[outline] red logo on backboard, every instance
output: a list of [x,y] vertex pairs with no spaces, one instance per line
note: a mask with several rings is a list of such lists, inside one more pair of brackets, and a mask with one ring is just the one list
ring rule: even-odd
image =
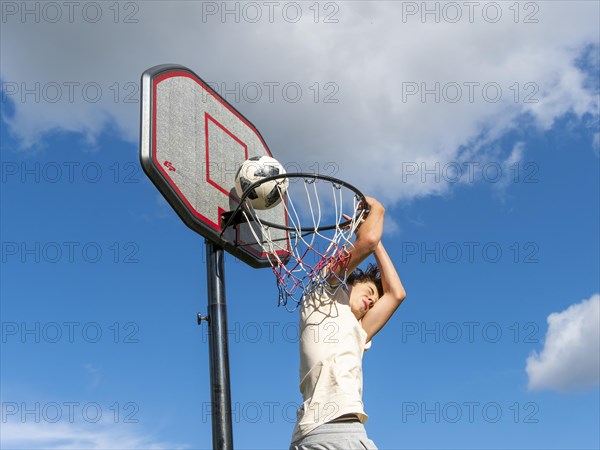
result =
[[167,167],[169,171],[176,171],[176,169],[172,164],[170,161],[166,161],[163,163],[165,167]]

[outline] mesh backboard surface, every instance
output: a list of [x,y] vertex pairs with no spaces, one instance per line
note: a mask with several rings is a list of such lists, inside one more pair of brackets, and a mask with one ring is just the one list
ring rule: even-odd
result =
[[[236,171],[246,159],[257,156],[272,155],[257,129],[240,113],[213,90],[191,70],[181,66],[163,65],[146,70],[142,76],[140,158],[145,172],[182,219],[189,227],[253,267],[270,267],[269,261],[246,224],[240,224],[227,230],[221,238],[222,214],[235,209],[239,203],[234,187]],[[281,223],[285,221],[285,212],[282,203],[274,208],[260,212],[265,220]],[[278,238],[285,240],[285,231],[274,230]]]

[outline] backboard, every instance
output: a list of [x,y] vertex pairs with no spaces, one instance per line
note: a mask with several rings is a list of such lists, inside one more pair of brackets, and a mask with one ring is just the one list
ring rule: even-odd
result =
[[[141,87],[141,118],[140,159],[144,171],[184,222],[192,229],[246,263],[254,267],[270,267],[269,260],[251,232],[247,223],[241,223],[227,229],[221,237],[223,214],[236,208],[240,204],[234,188],[235,176],[243,161],[252,157],[272,155],[258,130],[239,112],[190,69],[176,65],[158,65],[147,70],[142,74]],[[272,209],[261,211],[261,218],[268,221],[281,223],[286,220],[284,205],[280,204]],[[276,239],[286,241],[287,235],[285,231],[273,230]]]

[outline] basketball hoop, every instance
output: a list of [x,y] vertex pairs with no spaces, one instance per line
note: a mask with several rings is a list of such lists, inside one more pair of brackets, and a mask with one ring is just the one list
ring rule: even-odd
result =
[[[304,295],[323,289],[332,289],[330,276],[334,275],[338,280],[333,289],[337,289],[345,283],[350,255],[348,251],[354,233],[368,212],[365,208],[367,204],[365,197],[358,189],[346,182],[326,175],[301,173],[293,173],[266,177],[254,183],[245,190],[236,209],[222,215],[222,234],[231,226],[246,221],[257,243],[261,246],[268,258],[276,278],[279,291],[279,305],[283,305],[290,311],[296,310]],[[277,185],[285,213],[285,222],[274,222],[261,218],[263,211],[256,211],[246,199],[256,188],[266,182],[288,179],[288,188],[284,190],[279,183]],[[272,233],[273,230],[285,230],[285,237],[280,233]]]

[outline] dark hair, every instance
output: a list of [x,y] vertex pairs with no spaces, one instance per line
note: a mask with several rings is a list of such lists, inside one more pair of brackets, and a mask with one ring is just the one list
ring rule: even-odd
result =
[[364,271],[359,268],[355,269],[347,278],[347,284],[353,286],[358,283],[370,282],[374,283],[377,289],[380,298],[383,294],[383,290],[379,267],[375,264],[370,263],[365,271]]

